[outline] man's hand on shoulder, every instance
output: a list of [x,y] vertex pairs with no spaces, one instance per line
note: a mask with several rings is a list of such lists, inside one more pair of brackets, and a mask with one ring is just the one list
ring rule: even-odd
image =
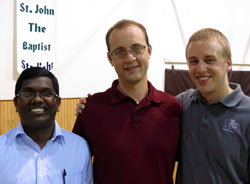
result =
[[[79,103],[77,103],[75,110],[75,116],[78,116],[81,112],[82,114],[83,109],[84,109],[87,102],[87,97],[82,97],[81,99],[80,97]],[[92,96],[90,95],[92,94],[88,94],[88,97]]]

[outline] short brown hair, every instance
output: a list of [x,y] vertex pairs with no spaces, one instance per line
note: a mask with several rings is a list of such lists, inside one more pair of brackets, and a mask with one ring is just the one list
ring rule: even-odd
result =
[[145,36],[145,38],[147,45],[149,45],[149,41],[146,29],[143,25],[139,23],[132,20],[124,19],[119,21],[109,29],[106,35],[106,44],[109,52],[110,50],[109,39],[112,32],[112,31],[116,29],[120,29],[128,27],[131,25],[134,25],[139,27],[143,32]]
[[219,31],[215,29],[211,28],[205,28],[200,30],[199,30],[192,35],[189,39],[188,43],[186,47],[186,58],[187,56],[187,50],[191,42],[195,41],[204,40],[214,39],[219,42],[223,49],[223,54],[225,55],[226,59],[231,60],[231,51],[229,42],[225,35]]

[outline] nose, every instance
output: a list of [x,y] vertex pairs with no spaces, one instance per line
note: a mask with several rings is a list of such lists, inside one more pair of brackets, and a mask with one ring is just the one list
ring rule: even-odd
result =
[[207,69],[206,63],[204,61],[200,60],[197,65],[197,71],[198,73],[202,73],[206,71]]
[[44,99],[42,98],[39,92],[36,92],[36,93],[33,99],[32,100],[33,102],[38,103],[42,103]]
[[124,58],[126,62],[132,62],[137,59],[135,57],[130,50],[128,50],[127,53],[126,57]]

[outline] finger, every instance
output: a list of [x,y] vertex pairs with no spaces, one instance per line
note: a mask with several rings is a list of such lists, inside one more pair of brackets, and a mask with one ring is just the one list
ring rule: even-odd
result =
[[86,97],[82,97],[82,99],[81,97],[79,102],[82,104],[86,104],[86,100],[87,102]]
[[75,116],[78,116],[81,112],[82,114],[82,110],[80,108],[76,107],[75,110]]
[[77,109],[80,109],[81,110],[85,108],[85,104],[79,103],[77,105]]

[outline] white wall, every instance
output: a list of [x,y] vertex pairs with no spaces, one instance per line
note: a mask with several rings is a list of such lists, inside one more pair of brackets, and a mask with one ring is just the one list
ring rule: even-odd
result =
[[[250,64],[250,0],[104,0],[58,0],[57,45],[57,64],[56,75],[59,80],[62,97],[78,97],[87,95],[87,93],[92,93],[102,91],[111,86],[112,81],[116,78],[116,73],[107,60],[106,55],[105,35],[110,26],[120,19],[132,19],[144,24],[148,31],[149,39],[153,47],[153,51],[148,74],[150,80],[156,88],[163,90],[164,69],[171,66],[164,65],[164,58],[170,61],[179,62],[185,62],[185,57],[184,52],[186,43],[190,35],[199,29],[206,27],[211,27],[221,30],[228,38],[231,44],[234,63],[246,63]],[[0,82],[1,86],[0,95],[0,99],[12,99],[14,95],[13,62],[15,55],[13,48],[14,0],[0,0],[0,23],[1,27],[0,32]],[[186,68],[186,66],[180,65],[175,68]],[[236,69],[250,69],[241,67]]]

